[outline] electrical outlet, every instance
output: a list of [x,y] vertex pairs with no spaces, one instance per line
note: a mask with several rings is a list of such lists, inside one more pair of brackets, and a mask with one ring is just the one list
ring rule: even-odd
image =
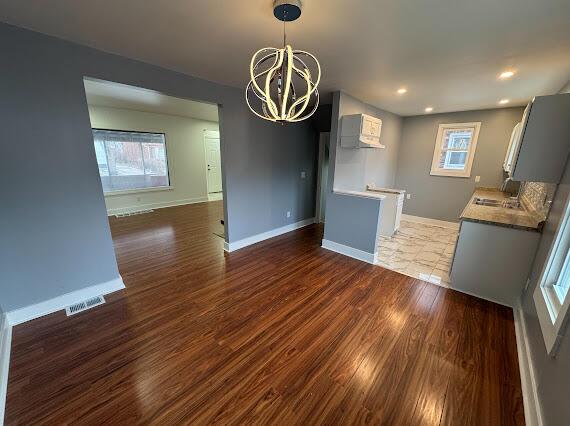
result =
[[411,199],[411,194],[407,193],[406,196],[406,197],[408,200]]
[[480,176],[475,176],[475,180],[476,184],[478,182],[480,182]]
[[288,210],[286,214],[287,218],[290,218],[291,216],[291,212],[289,211]]
[[307,172],[303,171],[301,173],[301,178],[304,179],[306,178],[306,173]]

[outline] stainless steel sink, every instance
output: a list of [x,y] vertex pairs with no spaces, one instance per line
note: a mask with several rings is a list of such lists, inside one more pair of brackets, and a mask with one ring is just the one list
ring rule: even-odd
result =
[[507,208],[512,209],[521,209],[521,205],[519,201],[515,199],[511,200],[502,200],[490,199],[475,197],[473,203],[477,205],[497,207]]

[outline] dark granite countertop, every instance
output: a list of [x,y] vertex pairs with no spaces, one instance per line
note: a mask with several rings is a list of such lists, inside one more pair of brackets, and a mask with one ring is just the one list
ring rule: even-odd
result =
[[475,197],[497,200],[506,200],[510,198],[510,195],[497,189],[477,188],[461,215],[459,219],[468,221],[506,227],[537,232],[541,232],[544,222],[544,220],[523,206],[519,209],[510,208],[499,206],[491,206],[479,205],[472,203]]

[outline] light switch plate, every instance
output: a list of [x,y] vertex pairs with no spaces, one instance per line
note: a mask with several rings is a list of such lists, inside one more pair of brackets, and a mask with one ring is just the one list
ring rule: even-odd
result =
[[407,193],[406,196],[407,199],[411,199],[411,194],[409,193]]
[[475,176],[475,180],[476,184],[478,182],[480,182],[480,176]]
[[301,178],[304,179],[306,178],[306,173],[307,172],[303,171],[301,173]]

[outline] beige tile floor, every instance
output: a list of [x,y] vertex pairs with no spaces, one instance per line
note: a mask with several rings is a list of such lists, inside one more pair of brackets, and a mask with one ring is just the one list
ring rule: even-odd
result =
[[392,237],[380,237],[378,244],[378,265],[420,279],[448,287],[451,281],[449,275],[453,253],[459,232],[455,229],[402,220],[399,231]]

